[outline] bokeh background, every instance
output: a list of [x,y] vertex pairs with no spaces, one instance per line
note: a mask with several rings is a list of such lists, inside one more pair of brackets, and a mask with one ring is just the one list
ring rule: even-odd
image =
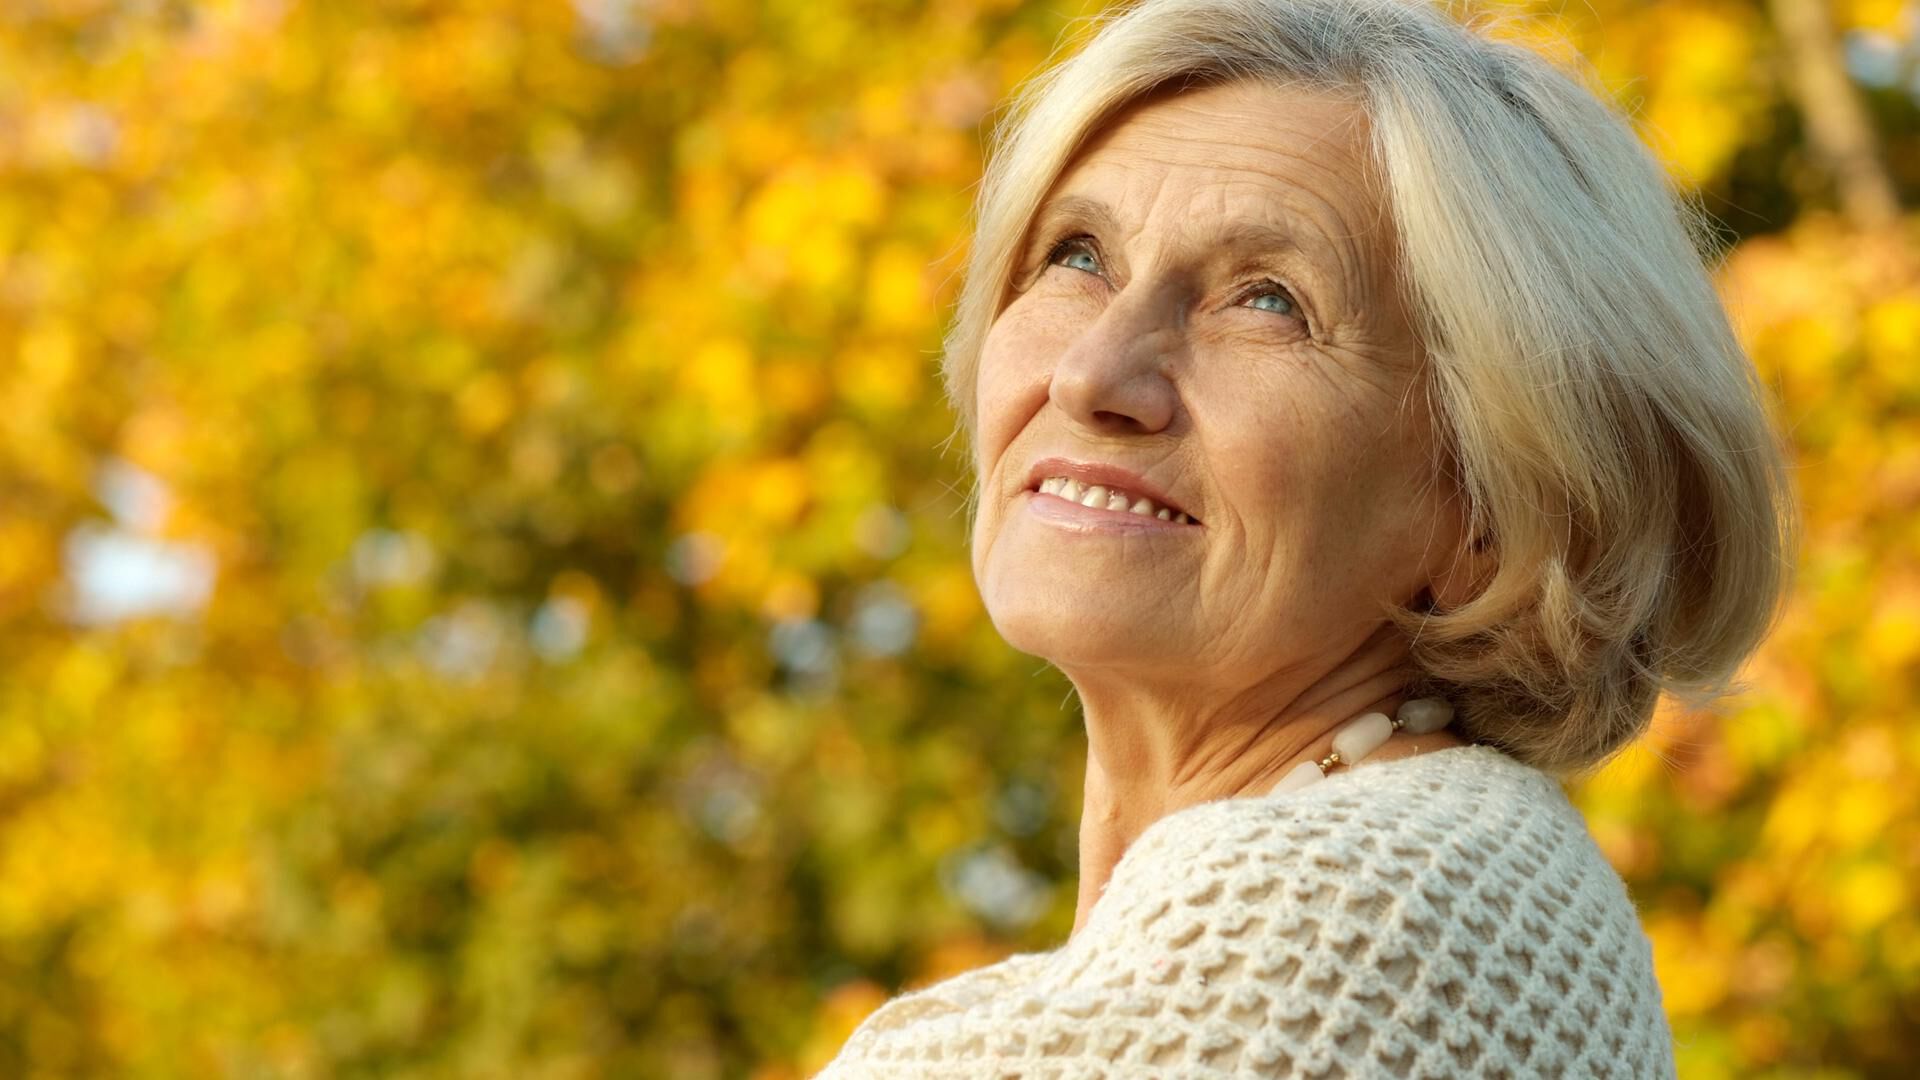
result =
[[[1070,929],[1083,746],[1066,681],[995,637],[965,561],[964,469],[935,377],[987,126],[1093,3],[1004,0],[8,0],[0,10],[0,1076],[806,1077],[885,996],[1008,954],[1058,945]],[[1717,275],[1792,439],[1807,521],[1796,594],[1741,696],[1708,713],[1666,709],[1653,736],[1575,790],[1595,834],[1643,908],[1686,1076],[1897,1076],[1920,1050],[1920,275],[1914,257],[1920,175],[1920,10],[1897,0],[1599,0],[1495,6],[1506,34],[1585,53],[1685,189],[1722,223]]]

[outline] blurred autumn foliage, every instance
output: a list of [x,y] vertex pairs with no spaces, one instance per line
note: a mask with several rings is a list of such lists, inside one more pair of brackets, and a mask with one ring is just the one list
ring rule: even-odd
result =
[[[888,993],[1021,950],[1057,945],[1071,926],[1081,747],[1063,679],[1000,643],[977,604],[964,547],[964,483],[934,371],[987,124],[1088,5],[989,0],[228,0],[9,0],[0,17],[0,1076],[807,1076]],[[1686,1076],[1893,1076],[1920,1053],[1920,283],[1912,258],[1920,158],[1916,6],[1888,0],[1596,0],[1506,8],[1509,32],[1578,47],[1726,234],[1722,284],[1794,441],[1808,527],[1794,602],[1739,698],[1711,714],[1668,710],[1651,738],[1577,791],[1597,837],[1643,904]]]

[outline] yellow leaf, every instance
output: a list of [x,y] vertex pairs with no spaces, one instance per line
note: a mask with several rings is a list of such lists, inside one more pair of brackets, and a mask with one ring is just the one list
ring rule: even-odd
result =
[[470,435],[483,436],[496,431],[512,414],[514,403],[512,391],[505,379],[496,372],[489,372],[465,384],[459,393],[456,402],[456,412],[462,428]]
[[1862,334],[1869,362],[1876,375],[1897,391],[1907,393],[1920,392],[1920,293],[1907,293],[1886,299],[1867,308],[1862,319]]
[[679,389],[722,424],[729,424],[736,429],[750,428],[753,418],[758,416],[757,395],[754,380],[755,367],[752,353],[744,341],[733,337],[709,339],[696,348],[680,370]]
[[1885,863],[1873,862],[1857,866],[1844,873],[1837,890],[1838,900],[1837,910],[1841,921],[1850,934],[1861,935],[1876,929],[1907,904],[1907,891],[1900,874]]
[[1697,918],[1668,912],[1653,912],[1644,919],[1644,927],[1652,945],[1657,978],[1662,990],[1663,1001],[1670,1016],[1677,1018],[1693,1016],[1707,1012],[1724,1000],[1728,989],[1728,969],[1723,957],[1707,942],[1705,929]]
[[23,375],[29,382],[49,390],[67,382],[75,372],[79,349],[76,333],[70,325],[57,321],[39,321],[30,326],[20,342],[18,353]]
[[879,329],[902,330],[917,329],[928,324],[932,313],[930,301],[925,285],[926,261],[918,250],[902,244],[885,244],[875,253],[867,271],[866,308],[869,325]]
[[819,608],[819,589],[809,577],[790,571],[777,574],[769,586],[762,604],[762,612],[771,620],[807,619],[813,616]]
[[1911,33],[1913,24],[1905,17],[1909,5],[1908,0],[1838,0],[1835,6],[1834,19],[1836,29],[1843,30],[1853,29],[1877,31],[1895,35],[1904,42]]

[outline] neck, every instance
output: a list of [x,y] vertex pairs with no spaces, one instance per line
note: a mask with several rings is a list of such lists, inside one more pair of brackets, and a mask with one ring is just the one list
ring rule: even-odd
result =
[[1335,732],[1350,719],[1370,711],[1393,712],[1402,699],[1411,670],[1402,638],[1384,629],[1345,657],[1315,673],[1284,672],[1231,695],[1210,695],[1190,684],[1150,688],[1097,677],[1073,677],[1082,702],[1088,738],[1088,758],[1080,833],[1080,887],[1074,931],[1078,932],[1125,850],[1159,817],[1208,801],[1264,795],[1298,762],[1325,756]]

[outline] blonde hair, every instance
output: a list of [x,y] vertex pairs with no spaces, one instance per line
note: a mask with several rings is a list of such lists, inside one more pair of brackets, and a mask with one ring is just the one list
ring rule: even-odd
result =
[[1524,48],[1496,40],[1419,0],[1143,0],[1088,18],[1095,32],[1080,51],[1028,82],[994,132],[975,207],[975,235],[943,362],[947,392],[967,436],[975,430],[975,378],[985,333],[1007,302],[1017,250],[1040,200],[1086,138],[1129,102],[1162,89],[1243,79],[1356,91],[1369,113],[1373,156],[1387,185],[1406,297],[1426,358],[1426,385],[1445,458],[1475,536],[1492,544],[1496,565],[1473,599],[1447,610],[1388,612],[1408,635],[1423,691],[1453,700],[1460,731],[1546,770],[1567,773],[1596,765],[1645,730],[1663,691],[1700,703],[1721,694],[1770,626],[1787,583],[1795,526],[1787,474],[1756,376],[1733,334],[1700,252],[1714,246],[1708,218],[1676,194],[1626,121],[1571,74]]

